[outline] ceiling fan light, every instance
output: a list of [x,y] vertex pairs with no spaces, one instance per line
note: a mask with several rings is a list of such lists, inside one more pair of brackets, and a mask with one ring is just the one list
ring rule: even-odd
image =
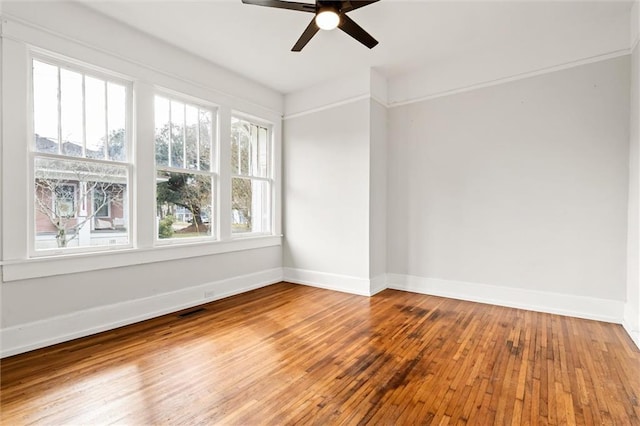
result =
[[325,10],[320,12],[315,16],[315,21],[319,28],[326,30],[331,30],[336,28],[340,22],[340,18],[338,14],[333,10]]

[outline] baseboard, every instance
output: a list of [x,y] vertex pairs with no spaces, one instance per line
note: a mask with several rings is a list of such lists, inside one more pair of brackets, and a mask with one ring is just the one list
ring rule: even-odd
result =
[[619,301],[528,290],[481,284],[394,274],[381,275],[370,279],[291,268],[274,268],[268,270],[208,283],[173,292],[111,305],[94,308],[0,330],[0,358],[17,354],[123,326],[245,292],[279,282],[284,281],[365,296],[371,296],[387,288],[477,302],[622,324],[633,341],[640,349],[640,331],[635,329],[623,318],[624,302]]
[[378,276],[371,279],[370,282],[370,295],[372,296],[386,289],[387,287],[387,278],[386,274],[383,274]]
[[640,330],[635,329],[634,331],[633,327],[626,321],[623,321],[623,327],[627,333],[638,348],[639,350],[640,348]]
[[370,296],[385,288],[385,276],[376,277],[372,280],[365,278],[315,271],[283,267],[284,281],[337,291],[365,296]]
[[625,330],[636,345],[640,350],[640,318],[637,316],[639,315],[637,309],[632,308],[631,303],[627,302],[624,307],[624,319],[622,324]]
[[0,358],[2,358],[104,331],[145,320],[209,302],[245,292],[282,281],[282,268],[275,268],[259,272],[208,283],[172,292],[111,305],[103,306],[7,328],[0,330]]
[[620,301],[554,293],[474,283],[437,279],[395,274],[387,274],[387,288],[476,302],[569,316],[620,324],[624,321],[622,315],[624,302]]

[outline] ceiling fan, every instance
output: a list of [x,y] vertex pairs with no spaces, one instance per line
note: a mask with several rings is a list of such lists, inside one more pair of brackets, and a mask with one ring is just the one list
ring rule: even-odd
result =
[[291,50],[299,53],[311,39],[320,29],[329,30],[333,29],[337,27],[370,49],[377,45],[378,41],[376,40],[361,27],[345,14],[348,12],[374,3],[380,0],[360,0],[356,1],[342,0],[316,0],[314,4],[280,0],[242,0],[243,3],[268,7],[287,9],[305,12],[316,14]]

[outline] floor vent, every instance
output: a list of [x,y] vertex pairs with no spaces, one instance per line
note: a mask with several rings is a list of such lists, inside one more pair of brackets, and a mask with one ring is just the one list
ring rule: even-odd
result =
[[188,317],[193,316],[206,311],[206,309],[202,308],[198,308],[196,309],[184,312],[178,315],[179,318],[184,318]]

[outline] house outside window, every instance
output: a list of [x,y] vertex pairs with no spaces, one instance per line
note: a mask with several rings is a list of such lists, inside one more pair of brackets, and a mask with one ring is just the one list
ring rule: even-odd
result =
[[157,239],[165,241],[191,241],[195,238],[212,239],[216,237],[216,209],[214,205],[216,198],[215,189],[218,181],[216,155],[217,142],[215,130],[216,112],[214,108],[160,95],[155,95],[155,143]]
[[110,194],[104,189],[100,188],[101,189],[94,189],[93,196],[93,207],[92,207],[95,212],[95,218],[107,218],[111,217],[110,207],[112,202]]
[[[49,250],[95,250],[105,246],[130,246],[128,189],[132,165],[129,154],[128,104],[131,90],[128,82],[77,66],[43,58],[34,58],[32,62],[33,104],[33,124],[34,138],[31,151],[34,195],[33,212],[33,246],[35,251],[45,252]],[[96,233],[100,229],[109,229],[111,234]],[[98,220],[102,226],[96,226]]]
[[76,211],[75,207],[76,203],[76,195],[77,185],[73,184],[66,185],[62,184],[60,185],[56,185],[53,189],[53,195],[52,199],[53,203],[53,209],[59,217],[64,218],[74,217]]
[[273,181],[271,169],[271,131],[267,126],[256,123],[244,118],[233,116],[231,124],[231,161],[232,201],[231,222],[233,235],[269,234],[272,230],[272,195]]

